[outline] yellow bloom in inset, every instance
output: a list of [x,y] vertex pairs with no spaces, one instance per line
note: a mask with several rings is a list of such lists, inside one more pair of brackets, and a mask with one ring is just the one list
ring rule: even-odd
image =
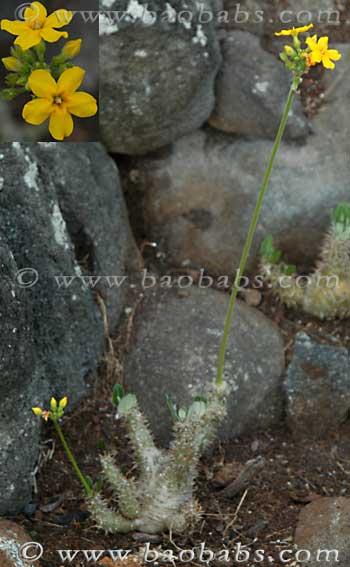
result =
[[10,57],[6,57],[2,58],[2,62],[5,67],[8,71],[12,71],[16,72],[21,70],[22,66],[21,62],[16,58],[12,56],[8,56]]
[[53,396],[50,401],[50,406],[52,411],[55,411],[57,408],[57,402],[55,398]]
[[93,96],[85,92],[76,92],[83,80],[85,71],[79,67],[74,67],[64,71],[57,81],[57,83],[48,70],[37,70],[33,71],[29,78],[28,83],[31,90],[38,98],[31,101],[26,104],[23,109],[22,115],[25,121],[34,125],[42,124],[50,117],[49,130],[53,138],[57,140],[62,140],[72,134],[74,126],[73,122],[72,115],[79,117],[91,117],[97,113],[97,101]]
[[17,36],[15,44],[20,46],[24,51],[39,44],[43,40],[50,43],[54,43],[62,37],[68,38],[68,32],[60,32],[53,28],[60,28],[67,25],[71,22],[73,16],[72,12],[64,9],[57,10],[47,17],[47,9],[39,2],[37,1],[31,3],[24,13],[24,21],[1,20],[1,29]]
[[277,36],[294,36],[292,37],[298,36],[299,33],[303,33],[309,31],[312,27],[313,29],[313,24],[310,24],[305,26],[296,28],[294,27],[290,29],[286,30],[282,30],[279,32],[275,32],[276,37]]
[[328,49],[329,39],[326,35],[317,40],[317,34],[312,37],[307,38],[306,42],[311,51],[309,55],[309,66],[315,65],[321,62],[325,68],[330,69],[334,69],[335,65],[332,61],[337,61],[341,59],[341,55],[339,51],[335,49]]
[[72,58],[76,56],[80,53],[81,47],[82,39],[75,39],[77,40],[72,40],[67,42],[64,47],[63,46],[62,53],[63,55],[68,58]]

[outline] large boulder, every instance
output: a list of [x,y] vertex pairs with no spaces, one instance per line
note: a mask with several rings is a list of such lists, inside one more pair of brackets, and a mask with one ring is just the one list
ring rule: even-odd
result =
[[347,419],[350,409],[350,353],[347,349],[331,345],[321,344],[313,340],[306,333],[297,333],[295,340],[293,356],[288,369],[285,387],[286,391],[287,406],[286,410],[287,422],[294,435],[298,438],[302,436],[319,437],[337,428]]
[[[219,45],[215,32],[214,18],[207,24],[199,24],[200,11],[204,9],[210,11],[214,9],[211,0],[199,2],[180,0],[170,0],[166,3],[156,0],[121,0],[113,3],[106,1],[102,5],[104,11],[101,15],[100,28],[100,127],[102,139],[109,151],[127,154],[144,154],[157,149],[200,127],[208,118],[214,108],[214,80],[221,61]],[[107,13],[107,11],[117,10],[125,16],[117,24]]]
[[[272,148],[272,141],[248,141],[207,129],[182,138],[168,150],[146,159],[140,158],[133,160],[132,173],[128,181],[132,190],[139,189],[144,198],[143,214],[146,232],[151,239],[158,241],[161,251],[165,253],[171,265],[191,264],[208,270],[214,274],[230,274],[238,265],[260,186]],[[349,47],[343,46],[343,57],[335,70],[325,75],[326,89],[323,107],[313,122],[314,133],[304,146],[282,143],[268,188],[250,258],[250,269],[257,266],[257,254],[262,238],[271,233],[293,263],[298,263],[301,269],[313,265],[319,253],[320,239],[329,226],[330,212],[339,202],[349,200],[349,188],[350,117],[346,105],[350,91],[350,75],[347,71]]]
[[[252,138],[256,137],[274,139],[277,133],[281,117],[290,88],[290,75],[282,62],[277,60],[275,56],[265,51],[261,46],[259,38],[249,32],[238,31],[227,34],[221,43],[223,63],[216,80],[216,101],[214,110],[209,120],[210,125],[225,132],[245,135]],[[285,139],[305,140],[308,133],[308,123],[302,111],[301,100],[297,98],[294,104],[293,114],[289,118],[285,133]]]
[[[128,390],[136,394],[145,413],[149,419],[158,440],[164,443],[168,442],[171,434],[171,418],[166,402],[166,394],[170,394],[178,405],[189,403],[193,396],[204,393],[215,380],[220,342],[229,299],[226,294],[212,289],[192,288],[186,295],[177,293],[175,289],[153,290],[141,306],[135,320],[135,333],[126,364],[125,381]],[[267,427],[277,422],[281,418],[282,398],[282,376],[284,369],[284,347],[282,338],[276,326],[258,311],[238,301],[229,341],[225,369],[225,377],[231,388],[227,418],[220,431],[221,438],[232,438],[255,429]]]
[[37,454],[39,424],[30,411],[33,405],[47,405],[50,394],[59,397],[67,394],[73,406],[88,392],[96,377],[97,368],[104,349],[104,330],[102,316],[94,298],[97,291],[104,299],[111,322],[115,326],[125,305],[127,284],[118,288],[86,283],[85,276],[124,275],[130,266],[129,258],[138,256],[130,232],[116,166],[99,144],[26,144],[14,143],[0,146],[0,260],[1,264],[0,313],[2,329],[0,344],[0,395],[2,402],[0,417],[0,514],[17,511],[31,498],[32,473]]
[[307,505],[300,513],[295,535],[295,543],[299,549],[299,553],[300,563],[313,567],[348,567],[350,559],[350,548],[349,544],[350,538],[350,499],[343,497],[334,498],[328,497],[319,499]]

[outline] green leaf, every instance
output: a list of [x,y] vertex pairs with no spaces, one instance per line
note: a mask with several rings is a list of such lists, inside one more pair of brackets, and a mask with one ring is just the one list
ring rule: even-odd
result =
[[263,241],[260,248],[260,253],[264,261],[265,261],[271,264],[277,264],[281,258],[282,252],[274,247],[274,242],[273,237],[269,234]]
[[200,417],[204,416],[206,414],[207,410],[207,403],[201,400],[197,401],[194,401],[189,407],[188,412],[188,416],[192,416],[194,415]]
[[297,269],[298,268],[294,265],[290,265],[286,264],[286,265],[281,266],[281,270],[285,275],[290,276],[296,273]]
[[120,401],[124,396],[125,395],[124,388],[121,384],[116,384],[113,389],[112,396],[112,401],[115,406],[118,406]]
[[175,403],[172,398],[170,394],[166,394],[166,399],[167,405],[174,420],[174,421],[178,421],[179,419],[178,413],[177,412],[177,408]]
[[102,478],[98,478],[93,487],[94,493],[96,494],[100,492],[102,490],[103,486],[103,480]]
[[126,413],[132,409],[136,408],[137,406],[137,400],[135,395],[133,394],[126,394],[120,401],[118,405],[118,410],[121,414]]

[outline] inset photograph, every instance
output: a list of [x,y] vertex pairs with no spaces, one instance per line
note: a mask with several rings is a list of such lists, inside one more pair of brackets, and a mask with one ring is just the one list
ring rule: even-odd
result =
[[46,0],[22,3],[5,0],[0,9],[1,34],[0,109],[0,142],[25,141],[95,141],[99,140],[98,110],[98,2],[93,0],[84,1],[84,12],[80,11],[81,3],[76,0],[69,0],[63,3],[59,0]]

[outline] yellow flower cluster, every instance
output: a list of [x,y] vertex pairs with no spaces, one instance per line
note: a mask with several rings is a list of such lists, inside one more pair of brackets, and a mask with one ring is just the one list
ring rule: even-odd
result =
[[50,405],[50,410],[44,410],[39,407],[32,407],[33,414],[37,416],[41,416],[46,422],[50,419],[54,419],[52,420],[58,419],[64,415],[64,409],[67,407],[68,399],[65,395],[57,404],[57,400],[53,397],[51,398]]
[[287,44],[284,48],[284,52],[280,56],[288,68],[292,70],[297,76],[301,76],[309,68],[321,62],[326,69],[334,69],[335,65],[333,61],[337,61],[341,59],[341,54],[335,49],[329,49],[329,38],[326,36],[319,38],[315,35],[306,39],[306,46],[303,48],[298,35],[307,32],[314,27],[312,24],[305,26],[283,30],[274,34],[277,36],[291,36],[293,39],[293,47]]
[[46,8],[41,2],[34,1],[24,10],[24,21],[12,21],[5,19],[1,20],[1,29],[17,37],[11,50],[11,56],[2,58],[2,63],[10,73],[6,76],[6,81],[10,88],[3,91],[3,97],[9,100],[20,94],[29,90],[34,98],[23,107],[22,116],[27,123],[34,125],[40,125],[49,119],[49,132],[55,140],[61,141],[70,136],[74,130],[73,116],[84,118],[94,116],[98,109],[96,100],[91,94],[84,92],[77,92],[82,83],[85,73],[82,68],[72,65],[70,60],[79,54],[83,40],[79,39],[69,41],[65,44],[60,53],[48,65],[44,59],[46,47],[45,42],[54,43],[68,36],[68,32],[59,30],[72,22],[73,15],[71,11],[63,9],[59,9],[48,15]]

